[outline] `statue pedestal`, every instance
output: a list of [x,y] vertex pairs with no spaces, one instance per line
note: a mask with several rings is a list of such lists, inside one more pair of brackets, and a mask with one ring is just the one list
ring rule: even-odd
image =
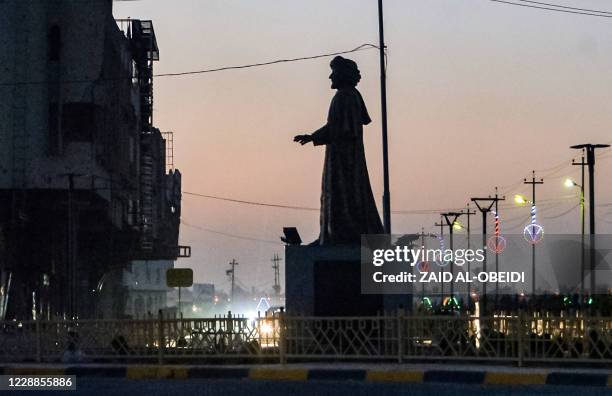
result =
[[385,311],[394,310],[402,306],[409,312],[411,305],[411,295],[401,295],[361,294],[361,246],[286,246],[285,251],[285,283],[286,311],[288,315],[321,316],[370,316],[381,314]]

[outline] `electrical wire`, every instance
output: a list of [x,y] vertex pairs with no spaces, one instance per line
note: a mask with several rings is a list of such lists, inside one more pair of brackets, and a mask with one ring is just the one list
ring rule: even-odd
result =
[[[244,200],[226,197],[183,191],[182,194],[198,197],[223,201],[241,204],[256,206],[297,210],[308,211],[314,211],[318,212],[320,208],[282,204]],[[442,212],[453,211],[458,211],[465,208],[438,208],[436,209],[425,209],[403,210],[398,210],[392,211],[393,214],[410,215],[419,215],[438,214]],[[553,204],[556,202],[564,201],[574,196],[565,196],[563,197],[539,200],[542,205]],[[508,204],[506,205],[500,205],[501,208],[508,209],[512,209],[516,208],[514,205]]]
[[[551,167],[542,169],[536,169],[535,172],[538,173],[543,173],[545,174],[539,177],[543,178],[550,178],[557,173],[563,169],[573,166],[571,161],[575,159],[575,156],[571,158]],[[520,185],[523,184],[524,180],[520,180],[515,183],[503,186],[499,188],[502,191],[501,194],[506,194]],[[606,148],[601,151],[598,157],[599,161],[605,159],[612,157],[612,147]],[[612,140],[605,143],[607,144],[612,144]]]
[[154,77],[162,77],[181,76],[207,73],[248,68],[272,65],[274,64],[299,61],[305,60],[309,60],[346,54],[369,49],[378,49],[378,46],[371,44],[363,44],[351,50],[304,57],[282,59],[266,62],[245,65],[220,67],[220,68],[191,71],[171,73],[163,73],[154,75]]
[[[266,66],[282,63],[294,62],[335,56],[373,49],[378,49],[379,47],[373,44],[366,43],[350,50],[321,54],[310,56],[274,60],[272,61],[233,66],[228,66],[209,69],[196,70],[181,72],[177,72],[154,74],[153,77],[176,77],[193,75],[233,70],[243,69]],[[10,82],[0,82],[0,86],[8,86],[31,85],[55,83],[68,84],[74,84],[96,82],[107,81],[128,80],[134,78],[131,76],[123,76],[125,77],[109,78],[85,79],[57,81],[32,81]]]
[[[555,8],[536,5],[526,4],[517,3],[505,0],[488,0],[492,2],[507,4],[508,5],[512,5],[529,8],[559,12],[573,14],[590,16],[594,16],[608,18],[612,18],[612,15],[605,12],[595,11],[598,13],[592,12],[588,12],[578,11],[570,9],[564,8]],[[514,0],[517,1],[522,1],[520,0]]]
[[519,1],[525,3],[529,3],[546,6],[571,10],[590,12],[595,13],[608,14],[612,15],[612,12],[591,9],[579,8],[568,6],[550,3],[541,2],[528,0],[516,0],[514,1]]
[[276,241],[264,239],[257,238],[248,236],[234,234],[212,229],[188,223],[181,219],[181,224],[190,228],[191,228],[206,232],[233,238],[251,241],[271,244],[278,245],[282,245],[281,241]]
[[318,208],[307,207],[268,203],[236,199],[232,198],[210,195],[203,194],[192,192],[183,191],[182,194],[223,201],[236,203],[257,206],[269,207],[278,208],[298,210],[313,211],[319,211]]
[[576,204],[567,210],[561,213],[555,215],[549,216],[542,216],[543,219],[555,219],[564,216],[568,214],[580,206],[580,203],[579,203],[577,204]]

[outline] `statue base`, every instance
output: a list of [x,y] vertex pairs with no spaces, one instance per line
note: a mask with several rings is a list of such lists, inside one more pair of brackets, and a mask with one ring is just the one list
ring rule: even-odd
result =
[[285,247],[285,302],[287,315],[320,316],[370,316],[382,314],[386,311],[393,311],[399,308],[403,308],[407,311],[411,311],[412,299],[410,295],[361,294],[361,246],[301,246],[291,245]]

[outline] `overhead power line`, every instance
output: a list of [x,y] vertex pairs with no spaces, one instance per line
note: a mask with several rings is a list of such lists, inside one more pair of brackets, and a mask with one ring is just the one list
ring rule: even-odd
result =
[[224,201],[237,203],[258,206],[280,208],[297,210],[314,211],[319,211],[318,208],[307,207],[278,204],[258,202],[253,201],[241,200],[232,198],[196,193],[183,191],[182,194],[200,197],[211,199]]
[[236,66],[229,66],[212,69],[208,69],[192,71],[169,73],[156,74],[154,77],[160,77],[181,76],[207,73],[248,68],[266,66],[281,63],[309,60],[334,56],[351,53],[364,50],[373,49],[378,49],[377,45],[369,44],[363,44],[353,49],[345,51],[323,54],[311,56],[276,60],[272,61]]
[[[235,203],[256,206],[261,206],[265,207],[307,211],[320,211],[319,208],[282,204],[244,200],[226,197],[183,191],[182,194],[198,197]],[[462,209],[460,208],[437,208],[433,209],[423,209],[401,210],[392,211],[393,214],[411,215],[428,214],[437,214],[443,211],[457,211]],[[569,197],[562,197],[540,200],[545,205],[555,204],[559,202],[567,201]],[[502,208],[515,208],[514,205],[509,204],[507,205],[503,205]]]
[[[612,14],[605,11],[596,11],[594,10],[589,12],[583,11],[579,11],[579,9],[572,7],[559,6],[555,5],[548,6],[544,6],[545,3],[535,2],[528,2],[534,4],[519,3],[511,1],[503,0],[488,0],[493,2],[529,8],[559,12],[573,14],[602,17],[608,18],[612,18]],[[513,0],[516,1],[524,1],[522,0]],[[535,5],[537,4],[543,4],[541,5]]]
[[281,241],[276,241],[247,236],[234,234],[212,229],[199,226],[188,223],[181,219],[181,224],[190,228],[227,237],[258,242],[267,243],[277,245],[282,245]]
[[579,203],[574,205],[568,209],[560,213],[554,215],[546,216],[542,216],[543,219],[555,219],[564,216],[568,214],[581,205]]
[[[562,170],[571,167],[571,161],[576,157],[572,157],[557,164],[557,165],[548,168],[538,169],[534,170],[539,173],[545,173],[541,176],[544,178],[549,178],[558,173]],[[517,187],[523,183],[523,178],[515,183],[514,183],[499,187],[502,194],[506,194]],[[612,148],[608,148],[601,151],[603,155],[598,159],[602,160],[605,159],[610,158],[610,153],[612,152]],[[610,141],[605,144],[612,144],[612,141]]]
[[[276,64],[316,59],[346,54],[378,48],[376,45],[366,43],[350,50],[294,58],[280,59],[264,62],[250,64],[231,66],[227,66],[216,68],[166,73],[154,74],[153,77],[176,77],[201,74],[225,71],[267,66]],[[131,76],[124,76],[115,78],[81,79],[72,80],[50,81],[46,80],[34,81],[0,82],[0,86],[28,85],[47,84],[51,83],[72,84],[96,82],[109,81],[128,80],[134,78]]]
[[541,2],[537,1],[525,0],[516,0],[514,1],[519,1],[523,3],[528,3],[559,8],[571,10],[588,12],[595,13],[608,14],[612,15],[612,12],[590,9],[573,7],[569,6],[562,5],[550,3]]

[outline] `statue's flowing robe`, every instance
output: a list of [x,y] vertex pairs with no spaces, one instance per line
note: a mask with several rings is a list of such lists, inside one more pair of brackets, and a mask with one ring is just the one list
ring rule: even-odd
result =
[[319,245],[339,244],[360,244],[360,234],[380,234],[384,232],[371,187],[366,163],[363,140],[363,126],[371,122],[361,95],[355,88],[339,89],[332,100],[329,110],[327,124],[312,134],[314,145],[326,145],[326,149],[322,183]]

